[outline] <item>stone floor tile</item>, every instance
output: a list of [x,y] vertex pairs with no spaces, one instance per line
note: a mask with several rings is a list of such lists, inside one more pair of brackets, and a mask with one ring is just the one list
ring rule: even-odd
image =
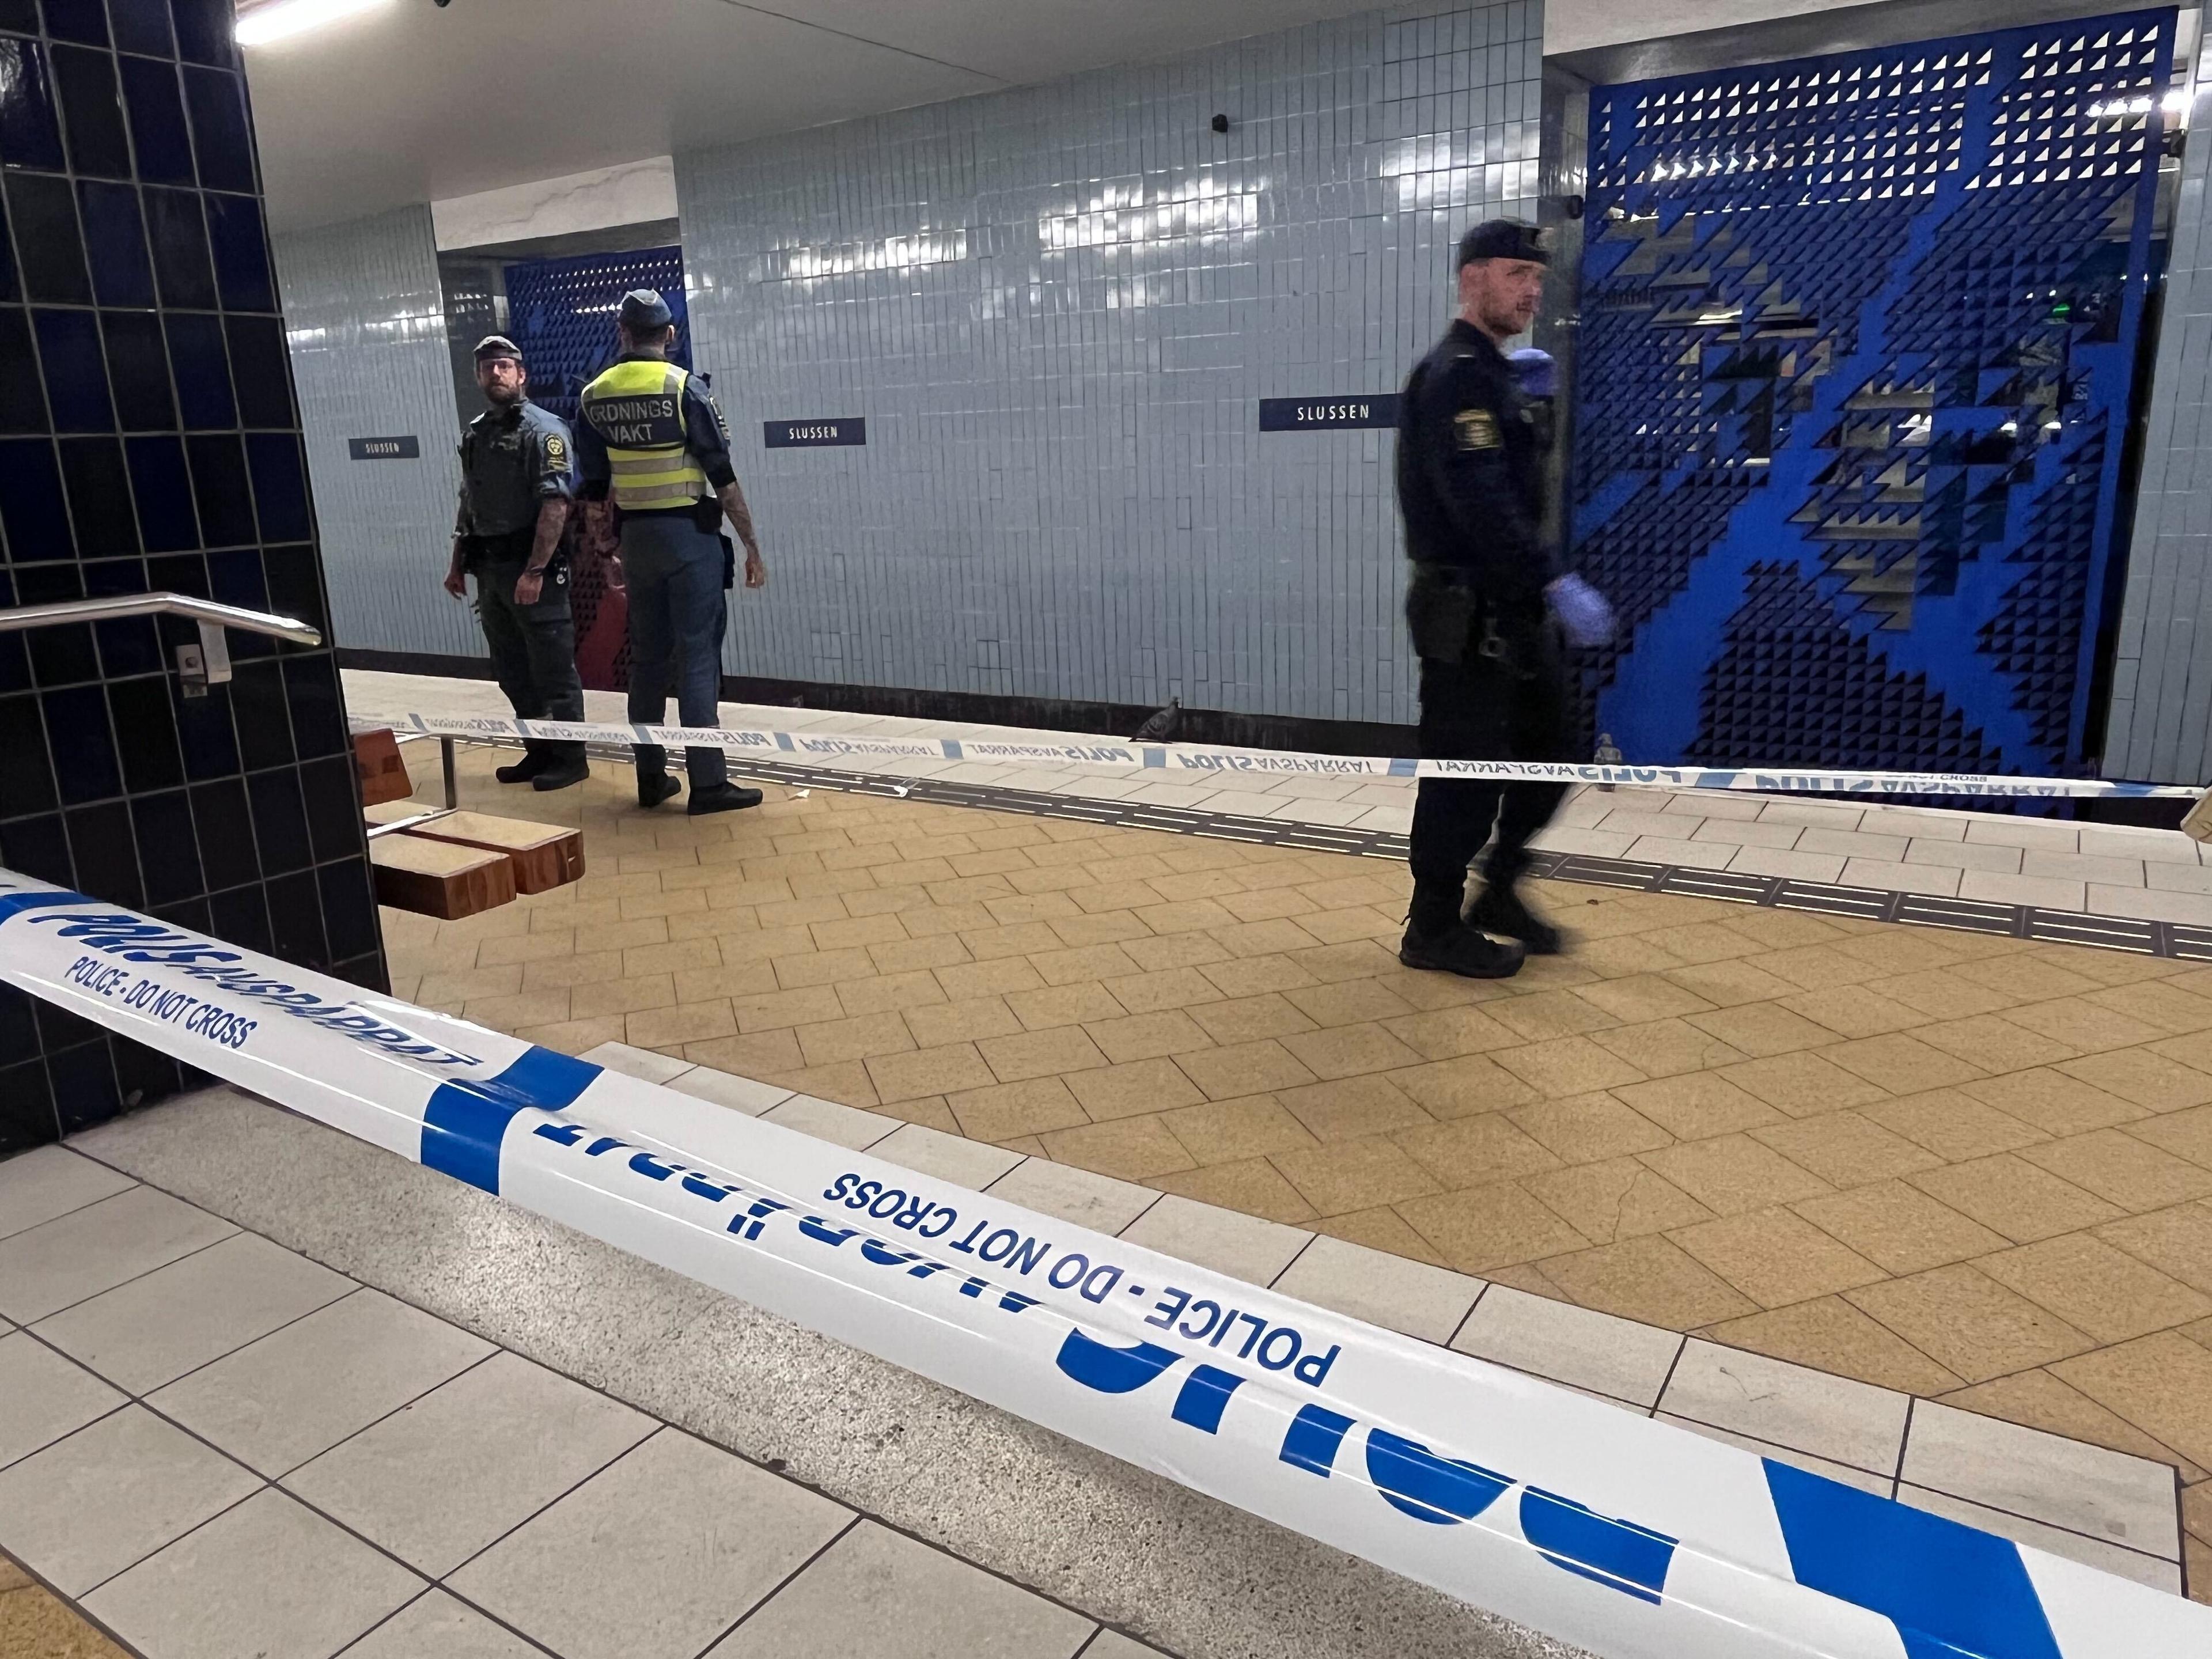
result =
[[1698,1140],[1784,1121],[1780,1113],[1724,1076],[1712,1073],[1698,1073],[1613,1086],[1613,1092],[1622,1101],[1680,1140]]
[[1808,1300],[1875,1282],[1886,1277],[1883,1270],[1790,1210],[1777,1207],[1718,1218],[1669,1231],[1671,1240],[1761,1307],[1771,1308]]
[[[1456,1186],[1474,1183],[1442,1180],[1432,1160],[1409,1157],[1403,1131],[1398,1139],[1376,1136],[1273,1154],[1271,1160],[1319,1215],[1327,1216],[1387,1206]],[[1413,1133],[1419,1134],[1448,1133],[1461,1129],[1494,1123],[1509,1133],[1518,1133],[1492,1117]]]
[[0,1240],[0,1314],[26,1325],[214,1243],[238,1231],[231,1224],[151,1188],[135,1186]]
[[790,1098],[791,1091],[702,1064],[671,1080],[665,1086],[684,1094],[750,1115],[757,1115]]
[[[516,1356],[501,1352],[285,1476],[285,1486],[307,1502],[431,1576],[443,1577],[569,1487],[617,1457],[653,1431],[653,1419]],[[447,1495],[438,1505],[423,1505],[422,1493],[434,1487]]]
[[489,1343],[374,1291],[364,1288],[161,1389],[149,1402],[204,1438],[268,1476],[280,1475],[460,1373],[493,1352]]
[[1106,1234],[1117,1235],[1161,1198],[1156,1190],[1056,1164],[1042,1157],[1030,1157],[987,1188],[992,1195],[1026,1208]]
[[1504,1069],[1489,1054],[1472,1054],[1390,1073],[1385,1080],[1435,1118],[1446,1120],[1521,1105],[1543,1097],[1540,1091],[1519,1077]]
[[1678,1333],[1499,1285],[1492,1285],[1449,1343],[1456,1350],[1648,1408],[1655,1404],[1683,1342]]
[[1745,961],[1714,961],[1662,970],[1666,978],[1722,1008],[1767,1001],[1792,995],[1796,988],[1794,984]]
[[1956,1090],[1932,1090],[1858,1106],[1861,1115],[1929,1151],[1948,1164],[1956,1164],[2011,1152],[2049,1139],[2045,1132]]
[[1534,1042],[1496,1052],[1487,1056],[1542,1095],[1554,1098],[1579,1095],[1644,1080],[1638,1069],[1585,1036],[1574,1036]]
[[888,1103],[990,1086],[999,1080],[972,1042],[962,1042],[937,1048],[883,1054],[869,1057],[865,1063],[880,1102]]
[[1845,1292],[1846,1299],[1966,1382],[1972,1382],[2065,1358],[2096,1346],[2095,1340],[1966,1264],[1957,1264]]
[[1711,1340],[1905,1393],[1924,1395],[1957,1388],[1961,1379],[1929,1356],[1840,1297],[1826,1297],[1711,1325],[1700,1333]]
[[255,1235],[235,1233],[210,1247],[52,1316],[35,1327],[37,1334],[133,1395],[143,1395],[357,1288],[350,1279]]
[[908,1123],[869,1147],[871,1154],[902,1166],[981,1192],[1023,1162],[1022,1155],[916,1123]]
[[1312,1239],[1271,1286],[1276,1291],[1401,1333],[1441,1343],[1451,1337],[1486,1287],[1481,1280],[1336,1237],[1322,1236]]
[[2002,1153],[1909,1176],[1911,1183],[1939,1201],[1996,1231],[2015,1243],[2027,1243],[2116,1219],[2122,1210],[2015,1153]]
[[762,1120],[857,1151],[868,1149],[900,1128],[900,1120],[800,1094],[795,1095],[761,1115]]
[[2094,914],[2172,921],[2199,926],[2212,922],[2212,895],[2161,888],[2142,888],[2129,884],[2092,884],[2086,894],[2085,908]]
[[1013,1584],[913,1540],[864,1520],[712,1650],[706,1659],[833,1659],[861,1651],[900,1659],[1072,1659],[1096,1628],[1090,1620]]
[[344,1659],[539,1659],[543,1651],[444,1591],[433,1589],[375,1627],[358,1643],[344,1650]]
[[1311,1206],[1267,1158],[1253,1158],[1149,1177],[1144,1185],[1218,1209],[1289,1226],[1299,1226],[1318,1220]]
[[1826,1028],[1775,1004],[1759,1002],[1684,1016],[1686,1022],[1756,1060],[1832,1043],[1835,1035]]
[[[692,1659],[852,1522],[852,1511],[677,1430],[663,1429],[495,1543],[453,1577],[453,1588],[568,1659]],[[592,1571],[578,1573],[575,1564],[589,1559]]]
[[2044,1039],[2067,1044],[2081,1054],[2127,1048],[2159,1041],[2169,1036],[2167,1028],[2082,997],[2063,997],[2022,1005],[2003,1012],[1999,1019]]
[[1644,1164],[1721,1216],[1811,1197],[1832,1190],[1828,1183],[1746,1135],[1731,1134],[1638,1155]]
[[1786,1117],[1802,1117],[1847,1107],[1862,1107],[1889,1098],[1886,1090],[1833,1064],[1817,1052],[1800,1049],[1722,1067],[1717,1075]]
[[1671,1143],[1672,1138],[1665,1130],[1612,1095],[1603,1092],[1562,1100],[1547,1101],[1508,1110],[1504,1115],[1511,1124],[1565,1164],[1588,1164],[1656,1149]]
[[2120,1129],[2103,1129],[2022,1149],[2017,1156],[2047,1170],[2127,1212],[2141,1212],[2212,1194],[2212,1169],[2176,1156]]
[[234,1659],[240,1654],[301,1656],[331,1653],[379,1623],[424,1589],[423,1580],[278,1490],[265,1489],[100,1588],[86,1599],[87,1609],[154,1659]]
[[947,1103],[963,1132],[973,1139],[997,1143],[1091,1121],[1063,1079],[1054,1077],[965,1091],[947,1097]]
[[2183,1205],[2106,1224],[2097,1230],[2098,1237],[2202,1292],[2212,1295],[2212,1202]]
[[1893,1474],[1904,1444],[1911,1399],[1907,1395],[1734,1347],[1692,1338],[1686,1342],[1657,1404],[1667,1413],[1753,1437],[1879,1475]]
[[2212,1468],[2212,1351],[2177,1333],[2166,1332],[2058,1361],[2049,1367],[2059,1378],[2202,1468]]
[[124,1403],[124,1396],[97,1377],[24,1332],[0,1334],[0,1400],[5,1400],[8,1410],[0,1416],[0,1469],[65,1437]]
[[1874,1182],[1934,1167],[1941,1162],[1934,1154],[1852,1110],[1838,1110],[1791,1122],[1751,1130],[1752,1137],[1838,1188]]
[[1123,1239],[1254,1284],[1264,1285],[1273,1282],[1312,1237],[1310,1232],[1189,1200],[1171,1193],[1164,1197],[1121,1234]]
[[2203,1479],[2205,1473],[2170,1448],[2043,1368],[2037,1368],[1941,1395],[1944,1404],[2172,1467],[2185,1481]]
[[131,1178],[57,1145],[37,1148],[0,1162],[0,1238],[8,1237],[121,1192],[137,1184]]
[[1054,1160],[1124,1180],[1137,1180],[1193,1169],[1195,1164],[1159,1115],[1151,1115],[1118,1119],[1044,1133],[1041,1137],[1049,1157]]
[[1960,1093],[1981,1101],[2053,1136],[2070,1135],[2149,1117],[2149,1110],[2056,1068],[2037,1067],[1998,1077],[1975,1080],[1958,1086]]
[[1796,1202],[1796,1212],[1891,1274],[1904,1276],[2004,1249],[2008,1240],[1900,1180],[1885,1180]]
[[1354,1077],[1338,1081],[1277,1087],[1273,1092],[1277,1101],[1318,1140],[1324,1142],[1347,1140],[1398,1129],[1426,1127],[1431,1116],[1397,1087],[1394,1079],[1406,1075],[1401,1072],[1382,1076]]
[[1579,1304],[1643,1322],[1680,1331],[1753,1312],[1756,1305],[1666,1237],[1654,1235],[1629,1239],[1586,1250],[1544,1258],[1539,1264],[1545,1273]]
[[1315,1082],[1315,1074],[1275,1039],[1264,1039],[1187,1053],[1176,1057],[1180,1068],[1210,1100],[1234,1098]]
[[1903,1480],[2168,1559],[2178,1559],[2180,1544],[2171,1468],[1936,1402],[1923,1402],[1915,1410],[1900,1470]]
[[1517,1184],[1507,1182],[1471,1192],[1452,1193],[1407,1201],[1395,1209],[1449,1265],[1462,1272],[1481,1275],[1499,1266],[1534,1261],[1579,1249],[1589,1243],[1577,1230]]
[[[1559,1168],[1562,1159],[1500,1114],[1486,1114],[1440,1125],[1429,1125],[1398,1129],[1390,1138],[1435,1179],[1427,1190],[1458,1190]],[[1317,1153],[1299,1155],[1310,1159],[1327,1156],[1328,1147]],[[1344,1152],[1360,1144],[1355,1141],[1338,1149]]]
[[[2047,1026],[2032,1022],[2033,1009],[2020,1010],[2018,1021],[1994,1014],[1936,1022],[1916,1028],[1909,1036],[1892,1041],[1920,1042],[1938,1049],[1985,1073],[2009,1072],[2078,1057],[2081,1050],[2054,1037]],[[1948,1075],[1927,1077],[1926,1084],[1943,1087],[1963,1080]]]
[[262,1482],[240,1465],[137,1405],[129,1405],[0,1470],[0,1546],[67,1595],[79,1596],[256,1491]]

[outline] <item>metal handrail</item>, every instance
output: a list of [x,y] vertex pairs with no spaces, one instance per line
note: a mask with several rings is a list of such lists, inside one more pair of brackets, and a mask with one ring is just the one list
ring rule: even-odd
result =
[[320,631],[295,619],[164,591],[0,609],[0,634],[56,624],[95,622],[156,614],[173,615],[313,647],[323,643]]

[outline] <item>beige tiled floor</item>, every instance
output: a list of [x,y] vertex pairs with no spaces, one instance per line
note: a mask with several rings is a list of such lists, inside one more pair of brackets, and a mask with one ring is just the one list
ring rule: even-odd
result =
[[631,809],[626,769],[552,797],[496,787],[480,750],[463,752],[465,805],[583,824],[592,872],[580,884],[454,925],[386,913],[397,993],[573,1052],[617,1040],[1596,1308],[2172,1462],[2183,1473],[2199,1558],[2212,1540],[2212,970],[2135,956],[1561,884],[1541,896],[1583,943],[1503,985],[1407,972],[1395,962],[1405,874],[1391,864],[1092,824],[775,787],[761,811],[703,822]]

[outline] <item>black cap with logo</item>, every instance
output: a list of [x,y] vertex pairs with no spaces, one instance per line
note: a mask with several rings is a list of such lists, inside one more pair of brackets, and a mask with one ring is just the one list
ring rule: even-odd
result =
[[1500,217],[1476,226],[1464,235],[1459,245],[1456,265],[1460,269],[1474,261],[1495,258],[1522,260],[1549,265],[1554,237],[1552,232],[1518,219]]

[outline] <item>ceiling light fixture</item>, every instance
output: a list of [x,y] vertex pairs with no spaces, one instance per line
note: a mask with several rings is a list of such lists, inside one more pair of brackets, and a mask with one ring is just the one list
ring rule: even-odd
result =
[[234,38],[240,46],[258,46],[315,29],[343,18],[389,4],[392,0],[262,0],[261,3],[240,10],[234,27]]

